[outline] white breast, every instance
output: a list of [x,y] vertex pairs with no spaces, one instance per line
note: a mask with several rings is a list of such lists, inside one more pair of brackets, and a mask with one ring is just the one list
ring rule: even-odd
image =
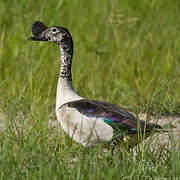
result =
[[84,99],[84,98],[81,97],[77,95],[73,88],[72,83],[71,81],[67,81],[63,79],[59,78],[57,87],[56,100],[56,114],[57,112],[57,111],[60,107],[66,103],[73,101]]

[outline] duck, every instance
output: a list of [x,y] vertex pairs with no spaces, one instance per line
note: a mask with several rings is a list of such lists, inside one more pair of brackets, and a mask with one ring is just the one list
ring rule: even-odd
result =
[[146,138],[150,136],[152,132],[156,132],[162,129],[162,127],[156,123],[150,123],[140,120],[126,110],[116,105],[107,102],[96,100],[90,100],[80,96],[76,93],[73,87],[72,81],[71,68],[73,56],[73,41],[72,37],[70,33],[65,27],[57,26],[46,27],[41,21],[36,21],[31,24],[31,29],[33,36],[27,39],[33,41],[47,41],[55,43],[59,46],[60,54],[60,67],[56,95],[56,115],[61,127],[67,135],[71,138],[77,143],[81,144],[85,147],[93,147],[101,143],[110,143],[114,144],[119,145],[126,142],[132,147],[139,143],[139,134],[142,134]]

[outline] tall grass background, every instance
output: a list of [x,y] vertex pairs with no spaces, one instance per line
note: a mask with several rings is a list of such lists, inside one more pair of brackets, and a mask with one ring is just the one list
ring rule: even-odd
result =
[[56,89],[59,67],[59,50],[55,44],[43,42],[32,42],[26,41],[31,35],[31,23],[36,20],[40,20],[48,26],[65,26],[71,33],[74,41],[73,74],[73,84],[77,92],[82,96],[91,99],[104,100],[118,105],[135,112],[142,112],[155,115],[168,115],[180,114],[180,4],[178,0],[151,1],[143,0],[102,0],[96,1],[90,0],[84,1],[72,0],[30,1],[20,0],[9,1],[1,0],[0,5],[0,118],[2,129],[0,133],[0,179],[109,179],[174,178],[178,179],[180,175],[180,151],[175,148],[173,137],[169,134],[173,148],[169,150],[165,147],[158,147],[159,151],[152,152],[147,145],[144,150],[135,153],[122,151],[120,147],[114,154],[105,151],[101,146],[88,150],[79,145],[71,144],[69,139],[62,138],[60,127],[53,127],[51,124],[55,118],[55,103]]

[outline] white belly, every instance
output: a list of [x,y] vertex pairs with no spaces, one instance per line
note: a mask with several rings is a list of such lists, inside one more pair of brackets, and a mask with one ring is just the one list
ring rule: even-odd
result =
[[87,147],[88,146],[93,146],[97,143],[101,141],[103,141],[107,142],[111,140],[113,136],[113,131],[112,127],[107,124],[100,118],[98,118],[88,117],[80,113],[77,109],[69,107],[67,106],[69,105],[63,105],[60,109],[56,111],[56,113],[59,123],[60,121],[61,126],[66,133],[77,142],[82,144]]

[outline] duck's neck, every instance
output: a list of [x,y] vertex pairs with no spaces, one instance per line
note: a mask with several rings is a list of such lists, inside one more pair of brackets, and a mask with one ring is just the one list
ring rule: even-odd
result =
[[61,43],[60,47],[61,61],[59,78],[58,79],[57,91],[56,98],[56,110],[57,110],[65,103],[81,99],[83,99],[75,93],[74,90],[72,83],[71,68],[73,53],[73,43],[71,38],[66,44]]
[[63,43],[64,41],[61,43],[60,48],[61,60],[60,73],[59,77],[62,79],[66,80],[67,81],[72,81],[71,71],[71,67],[73,55],[73,43],[72,38],[68,38],[70,39],[67,39],[65,43]]

